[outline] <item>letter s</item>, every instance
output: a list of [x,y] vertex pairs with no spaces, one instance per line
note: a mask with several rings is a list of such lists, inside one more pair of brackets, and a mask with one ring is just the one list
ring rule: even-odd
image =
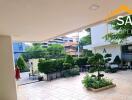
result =
[[118,16],[117,19],[118,20],[117,24],[119,25],[123,25],[124,24],[124,20],[123,19],[122,20],[123,16]]

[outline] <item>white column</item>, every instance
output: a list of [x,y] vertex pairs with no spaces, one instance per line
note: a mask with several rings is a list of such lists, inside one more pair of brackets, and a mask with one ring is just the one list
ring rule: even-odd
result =
[[15,79],[14,66],[13,55],[12,44],[12,40],[10,36],[0,36],[0,100],[17,100],[16,84]]

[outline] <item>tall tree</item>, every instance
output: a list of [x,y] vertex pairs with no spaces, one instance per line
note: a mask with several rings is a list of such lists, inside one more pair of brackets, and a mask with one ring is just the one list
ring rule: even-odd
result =
[[22,56],[20,56],[17,61],[17,65],[19,68],[21,72],[23,72],[27,70],[27,66],[25,61],[24,60]]

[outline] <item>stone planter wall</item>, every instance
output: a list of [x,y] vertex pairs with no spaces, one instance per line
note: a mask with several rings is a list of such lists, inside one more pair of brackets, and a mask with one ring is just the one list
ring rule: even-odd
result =
[[64,70],[60,72],[56,72],[48,74],[45,74],[44,80],[48,81],[53,80],[59,78],[64,77],[64,73],[67,71],[72,70],[80,70],[78,68],[74,68],[72,69]]
[[102,91],[107,89],[112,88],[116,86],[117,85],[114,84],[100,88],[96,89],[92,88],[88,88],[88,90],[90,90],[94,92],[97,92]]

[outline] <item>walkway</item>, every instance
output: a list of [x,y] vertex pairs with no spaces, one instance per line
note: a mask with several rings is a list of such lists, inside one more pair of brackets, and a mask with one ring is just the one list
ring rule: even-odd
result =
[[39,80],[31,78],[29,80],[29,72],[24,72],[20,74],[21,78],[15,82],[17,82],[17,85],[21,85],[33,83]]
[[99,92],[92,92],[85,89],[82,84],[81,81],[85,75],[85,73],[83,73],[79,76],[68,78],[59,79],[49,82],[44,82],[46,81],[40,82],[39,82],[18,87],[18,100],[132,100],[132,71],[121,71],[121,72],[110,74],[106,74],[104,75],[114,80],[113,81],[115,84],[116,82],[117,87],[103,91]]

